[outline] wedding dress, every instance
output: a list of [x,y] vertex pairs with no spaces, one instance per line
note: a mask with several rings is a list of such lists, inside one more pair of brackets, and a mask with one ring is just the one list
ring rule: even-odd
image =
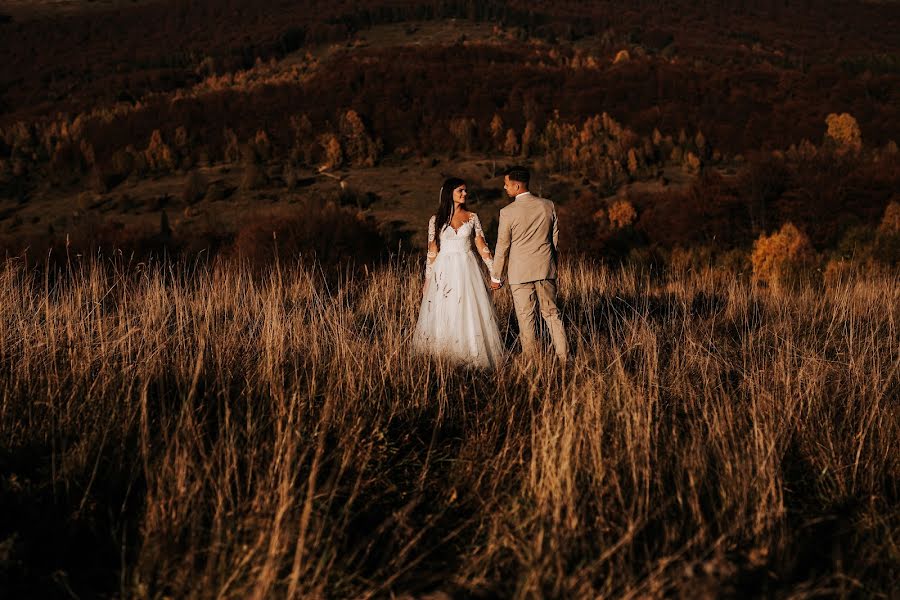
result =
[[440,247],[438,252],[435,243],[435,216],[430,219],[428,233],[429,249],[425,276],[426,281],[417,324],[413,336],[413,348],[420,352],[486,368],[493,368],[501,361],[503,350],[496,314],[483,275],[472,249],[473,236],[482,259],[491,272],[493,261],[478,217],[473,212],[469,219],[456,230],[449,224],[445,225],[440,233]]

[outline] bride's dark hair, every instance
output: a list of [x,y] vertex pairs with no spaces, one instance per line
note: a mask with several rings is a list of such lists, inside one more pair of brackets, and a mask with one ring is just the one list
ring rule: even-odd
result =
[[438,250],[440,249],[440,234],[443,229],[450,221],[452,217],[454,204],[453,201],[453,191],[460,186],[466,184],[464,180],[454,177],[450,177],[444,181],[440,193],[440,201],[435,221],[435,240]]

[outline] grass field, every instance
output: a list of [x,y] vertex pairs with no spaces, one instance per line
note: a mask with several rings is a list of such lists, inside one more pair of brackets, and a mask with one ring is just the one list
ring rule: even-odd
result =
[[196,597],[417,597],[428,594],[483,597],[892,597],[900,571],[900,452],[900,332],[900,285],[894,280],[858,280],[772,291],[714,271],[647,275],[583,262],[563,263],[560,297],[576,360],[563,371],[548,357],[531,363],[519,357],[508,291],[495,297],[511,359],[495,373],[463,369],[411,354],[408,343],[418,308],[421,266],[398,260],[380,267],[332,275],[304,265],[280,265],[265,277],[233,264],[128,265],[115,261],[75,264],[67,271],[42,276],[11,260],[0,270],[0,591],[61,596]]

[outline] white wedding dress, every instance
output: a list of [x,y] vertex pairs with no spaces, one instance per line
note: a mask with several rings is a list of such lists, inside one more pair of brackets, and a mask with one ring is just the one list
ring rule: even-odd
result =
[[426,281],[417,324],[413,336],[413,348],[419,352],[485,368],[494,368],[502,360],[503,344],[500,337],[497,316],[479,265],[472,248],[473,238],[483,261],[491,272],[493,261],[479,219],[473,212],[468,221],[455,230],[448,223],[440,233],[440,248],[438,252],[435,241],[435,216],[430,219],[428,233],[429,248],[425,275]]

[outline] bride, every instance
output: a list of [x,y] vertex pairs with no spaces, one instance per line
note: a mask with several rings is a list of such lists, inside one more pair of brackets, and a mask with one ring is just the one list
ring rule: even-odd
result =
[[413,336],[413,348],[418,351],[482,367],[493,368],[501,361],[503,350],[495,311],[479,266],[472,250],[473,239],[483,262],[492,270],[493,262],[478,216],[465,208],[467,193],[465,181],[457,178],[448,178],[440,190],[440,202],[437,214],[431,217],[428,228],[428,248],[423,295],[417,324]]

